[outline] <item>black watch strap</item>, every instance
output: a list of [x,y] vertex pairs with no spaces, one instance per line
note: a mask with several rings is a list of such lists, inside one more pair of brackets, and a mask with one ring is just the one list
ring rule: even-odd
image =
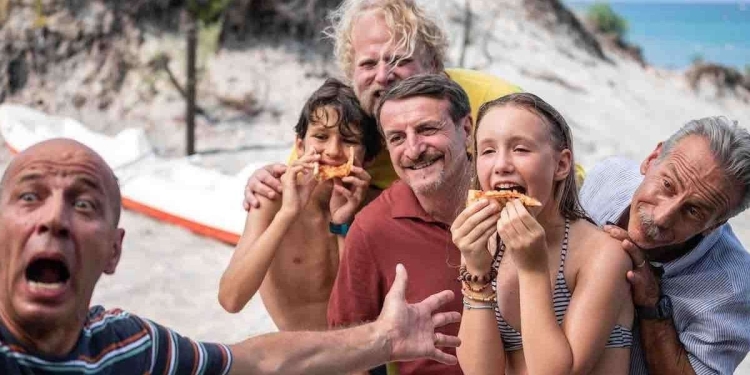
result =
[[635,307],[637,315],[639,319],[652,320],[661,320],[670,319],[672,316],[672,307],[671,300],[667,295],[662,295],[656,305],[652,307],[638,306]]

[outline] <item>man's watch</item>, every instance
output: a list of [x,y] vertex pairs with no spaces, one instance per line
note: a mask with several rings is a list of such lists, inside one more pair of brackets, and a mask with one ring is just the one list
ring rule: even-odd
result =
[[662,295],[656,305],[652,307],[636,306],[636,314],[639,319],[652,320],[663,320],[672,318],[673,310],[671,300],[668,295]]

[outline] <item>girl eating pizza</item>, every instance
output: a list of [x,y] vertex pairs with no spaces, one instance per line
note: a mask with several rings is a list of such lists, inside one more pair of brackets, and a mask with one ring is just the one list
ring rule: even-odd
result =
[[[459,335],[463,343],[458,349],[458,358],[465,374],[628,374],[633,310],[628,282],[623,275],[632,268],[631,261],[618,242],[592,224],[578,202],[570,129],[563,118],[554,108],[533,94],[519,92],[484,104],[479,111],[475,142],[476,188],[485,191],[514,192],[510,194],[486,194],[469,204],[452,225],[453,240],[463,255],[459,279],[463,285],[464,309]],[[492,195],[505,197],[498,202]]]

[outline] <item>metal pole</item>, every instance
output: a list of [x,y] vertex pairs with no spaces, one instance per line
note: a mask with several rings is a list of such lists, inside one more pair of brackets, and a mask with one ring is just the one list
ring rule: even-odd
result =
[[187,155],[193,155],[195,152],[195,124],[196,102],[196,61],[197,39],[197,24],[196,15],[188,9],[187,14],[187,82],[186,86],[187,100],[186,116],[187,134]]

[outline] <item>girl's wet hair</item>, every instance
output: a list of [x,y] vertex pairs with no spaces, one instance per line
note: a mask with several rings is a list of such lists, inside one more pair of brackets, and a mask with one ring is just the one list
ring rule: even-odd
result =
[[351,137],[359,140],[365,148],[365,161],[369,161],[377,155],[382,149],[382,139],[378,131],[374,119],[361,108],[353,90],[337,79],[329,78],[312,94],[303,107],[298,121],[294,128],[296,134],[300,139],[304,138],[311,123],[328,123],[328,113],[323,109],[330,106],[338,115],[338,120],[335,125],[344,137]]
[[[554,196],[558,203],[559,209],[563,217],[571,220],[582,219],[590,220],[581,206],[578,196],[578,188],[576,182],[576,174],[571,131],[567,123],[561,114],[549,104],[534,94],[528,93],[514,93],[485,103],[480,107],[477,117],[475,131],[473,157],[476,172],[477,146],[476,135],[484,117],[490,110],[505,106],[510,106],[524,109],[538,116],[547,126],[550,131],[550,141],[554,149],[559,152],[568,149],[571,153],[571,162],[568,176],[562,181],[558,182],[554,188]],[[478,188],[478,181],[475,181],[475,188]]]

